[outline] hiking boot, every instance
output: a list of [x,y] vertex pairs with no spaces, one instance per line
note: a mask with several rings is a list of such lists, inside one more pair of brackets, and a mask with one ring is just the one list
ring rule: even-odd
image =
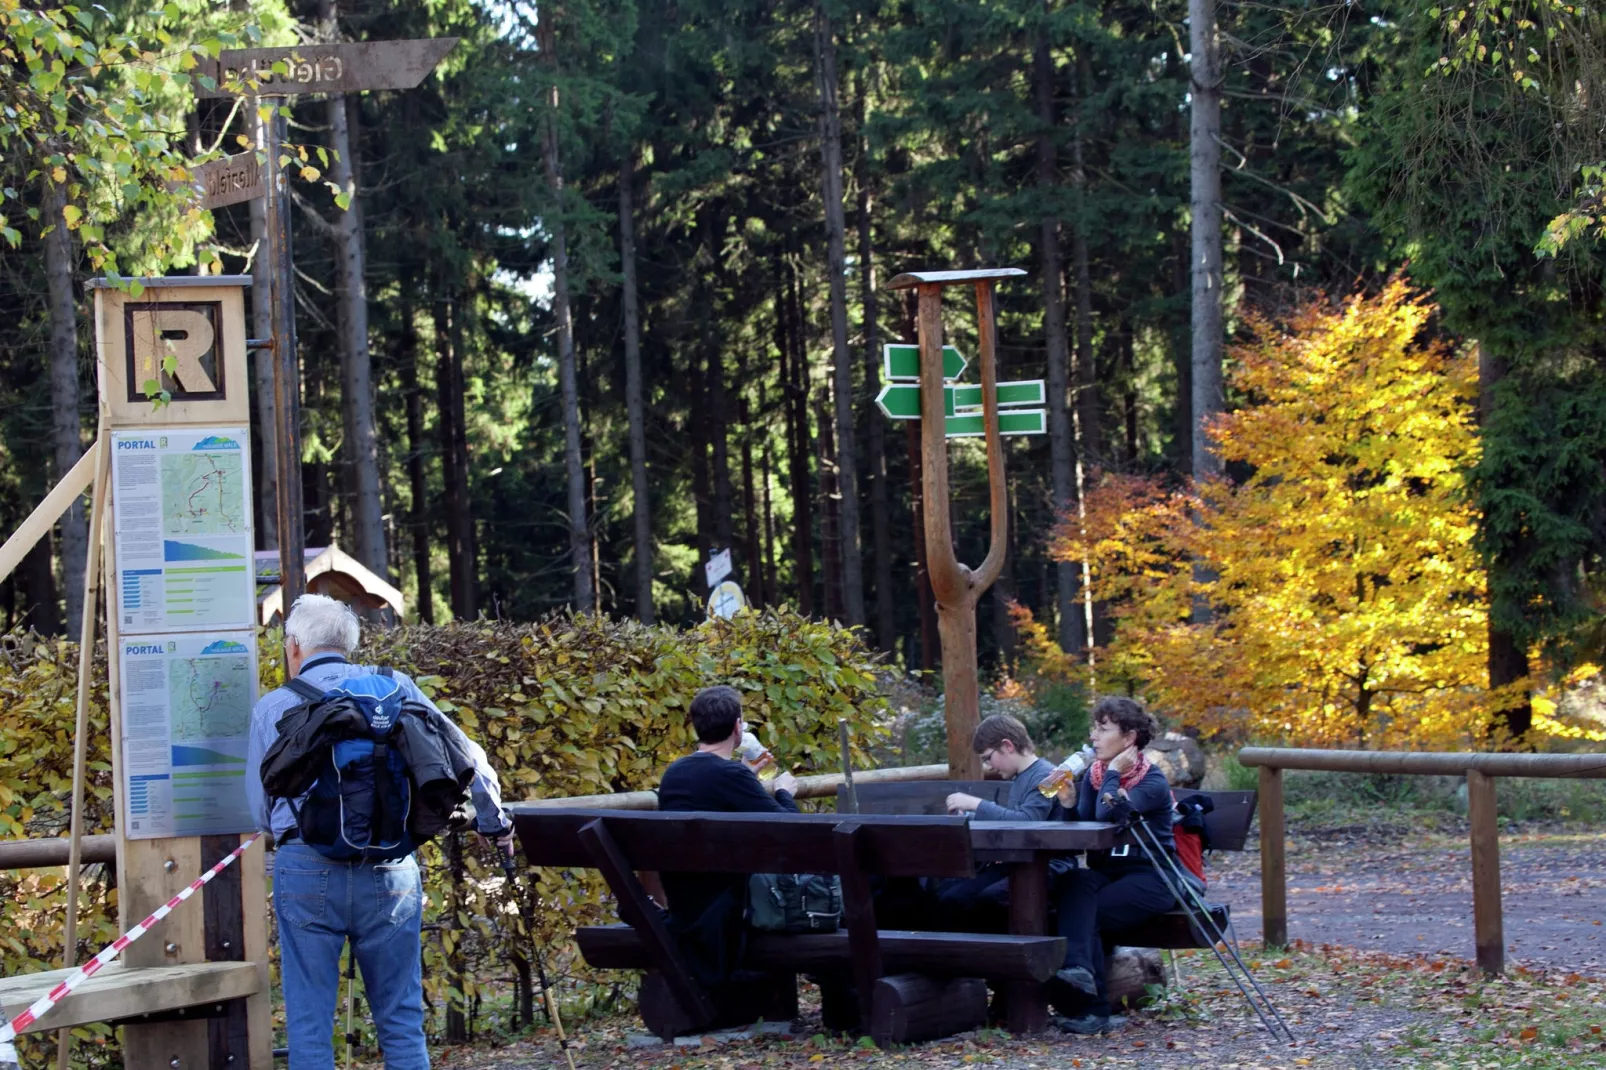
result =
[[1112,1031],[1125,1022],[1120,1019],[1113,1020],[1110,1016],[1095,1014],[1088,1014],[1072,1018],[1056,1018],[1054,1024],[1062,1031],[1073,1034],[1090,1036],[1104,1034]]
[[1079,992],[1092,996],[1097,996],[1097,986],[1091,971],[1084,967],[1067,967],[1057,971],[1054,977]]

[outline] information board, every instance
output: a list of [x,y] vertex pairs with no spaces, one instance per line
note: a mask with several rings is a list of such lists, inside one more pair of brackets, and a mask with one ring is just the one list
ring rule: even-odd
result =
[[257,697],[257,661],[254,629],[198,635],[126,636],[120,640],[120,687],[123,709],[122,758],[128,789],[128,838],[221,834],[254,828],[244,792],[245,761],[252,707]]
[[256,616],[248,428],[226,427],[112,432],[118,629],[124,635],[255,627]]

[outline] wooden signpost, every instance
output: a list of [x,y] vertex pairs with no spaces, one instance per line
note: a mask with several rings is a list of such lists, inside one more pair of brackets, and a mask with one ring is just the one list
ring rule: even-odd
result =
[[[1001,389],[1009,386],[1011,399],[1035,396],[1026,384],[997,383],[994,286],[999,279],[1025,276],[1021,269],[900,273],[887,286],[893,290],[916,289],[918,297],[918,383],[924,524],[929,576],[937,609],[941,644],[950,778],[981,780],[980,760],[969,745],[979,718],[975,606],[1001,572],[1007,548],[1008,502],[1002,445]],[[975,434],[985,437],[990,491],[990,547],[982,564],[973,570],[958,562],[951,537],[947,450],[947,438]],[[958,351],[943,345],[941,295],[944,287],[972,283],[976,292],[981,382],[975,389],[952,385],[966,365]],[[887,371],[906,379],[913,371],[905,355],[888,346]],[[960,413],[958,399],[960,390],[973,390],[962,396],[980,405],[980,412]],[[883,412],[896,416],[883,401]],[[895,404],[907,406],[905,394]]]
[[[102,432],[96,500],[107,516],[102,547],[108,592],[107,634],[120,930],[128,930],[239,845],[256,826],[245,800],[245,747],[257,679],[245,287],[250,277],[184,276],[149,279],[124,290],[100,282],[94,289]],[[202,901],[178,908],[147,938],[127,946],[121,976],[150,988],[144,979],[169,976],[171,984],[132,1003],[151,1017],[124,1020],[123,1048],[126,1066],[268,1070],[273,1065],[264,852],[254,848],[199,893]],[[170,393],[170,403],[157,407],[147,396],[153,380]],[[176,1012],[200,1002],[206,1010]]]
[[198,99],[251,96],[267,104],[271,112],[262,123],[262,148],[194,166],[191,176],[203,208],[216,208],[261,197],[266,199],[266,260],[271,286],[273,374],[277,524],[283,604],[287,609],[306,587],[300,453],[300,386],[294,311],[294,274],[291,236],[289,178],[281,161],[286,140],[286,119],[280,112],[279,97],[414,88],[456,45],[458,38],[428,38],[390,41],[336,42],[225,51],[198,71],[194,84]]

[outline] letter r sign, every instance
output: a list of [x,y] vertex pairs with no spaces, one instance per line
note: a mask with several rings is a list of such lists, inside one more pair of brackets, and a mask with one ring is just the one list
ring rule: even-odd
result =
[[[154,380],[170,393],[173,400],[220,400],[226,397],[220,332],[221,308],[218,302],[162,302],[124,305],[130,401],[144,399],[146,386]],[[163,368],[168,356],[174,359],[171,373]]]

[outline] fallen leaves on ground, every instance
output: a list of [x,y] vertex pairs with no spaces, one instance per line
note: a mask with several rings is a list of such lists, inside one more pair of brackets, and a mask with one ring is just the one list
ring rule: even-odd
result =
[[[577,1070],[805,1070],[826,1065],[874,1069],[977,1066],[1005,1070],[1123,1067],[1163,1070],[1208,1065],[1214,1070],[1296,1070],[1300,1068],[1400,1067],[1411,1070],[1606,1067],[1606,977],[1514,964],[1503,978],[1485,979],[1469,961],[1405,955],[1298,943],[1275,957],[1252,953],[1245,961],[1299,1040],[1293,1045],[1272,1042],[1210,952],[1180,953],[1184,987],[1130,1016],[1124,1030],[1094,1039],[1054,1033],[1020,1039],[996,1028],[880,1052],[861,1039],[828,1036],[819,1031],[817,1008],[805,997],[804,1016],[790,1035],[640,1047],[644,1031],[634,1015],[573,1023],[571,1046]],[[442,1070],[545,1070],[565,1065],[555,1035],[547,1031],[496,1049],[469,1046],[443,1050],[435,1064]]]

